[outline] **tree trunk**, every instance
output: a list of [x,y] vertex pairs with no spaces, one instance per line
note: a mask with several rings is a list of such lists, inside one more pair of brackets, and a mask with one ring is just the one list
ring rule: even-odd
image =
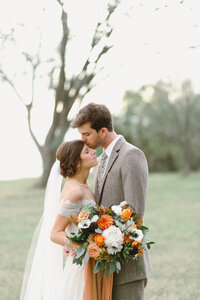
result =
[[[55,103],[52,122],[47,134],[44,145],[41,145],[38,141],[32,129],[31,122],[31,114],[35,101],[35,82],[38,68],[42,62],[39,50],[34,56],[28,53],[21,53],[25,56],[27,63],[31,65],[32,71],[32,81],[31,86],[32,92],[31,99],[25,101],[18,91],[15,84],[15,78],[10,79],[0,66],[0,75],[12,88],[21,102],[23,103],[27,110],[28,115],[27,115],[29,130],[32,137],[40,153],[43,164],[43,173],[38,185],[42,187],[46,186],[51,168],[56,158],[56,150],[62,142],[69,127],[69,122],[67,118],[73,104],[78,99],[80,103],[85,96],[94,86],[93,80],[96,75],[97,70],[97,66],[102,57],[112,48],[112,45],[108,46],[108,42],[113,30],[110,21],[114,12],[120,3],[120,0],[115,0],[113,4],[108,4],[107,9],[107,13],[105,17],[102,21],[98,21],[94,30],[94,34],[90,46],[90,50],[79,74],[74,75],[70,78],[66,78],[65,69],[66,71],[66,62],[68,61],[67,52],[70,31],[68,27],[68,15],[64,8],[64,3],[60,0],[57,1],[61,8],[61,20],[63,32],[60,45],[58,52],[60,56],[60,62],[58,67],[59,75],[57,80],[57,75],[54,75],[55,67],[54,65],[49,75],[49,87],[55,91]],[[63,108],[58,109],[59,105]]]
[[56,149],[52,150],[50,148],[44,147],[42,151],[41,158],[42,158],[43,166],[43,172],[39,182],[38,181],[38,186],[43,188],[44,187],[45,187],[51,170],[52,166],[56,159]]

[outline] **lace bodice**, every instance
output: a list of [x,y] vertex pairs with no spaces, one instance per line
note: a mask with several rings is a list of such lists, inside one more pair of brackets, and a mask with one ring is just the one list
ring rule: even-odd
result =
[[93,199],[87,200],[78,201],[74,203],[68,200],[63,201],[62,198],[59,204],[58,210],[58,214],[63,216],[68,217],[71,215],[78,215],[80,211],[85,205],[89,204],[96,205],[95,201]]

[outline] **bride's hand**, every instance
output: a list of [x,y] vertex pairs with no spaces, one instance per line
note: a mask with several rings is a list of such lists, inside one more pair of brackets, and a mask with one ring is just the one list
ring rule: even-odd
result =
[[69,239],[71,244],[77,248],[81,246],[82,244],[75,242],[70,238],[68,236],[68,240]]
[[81,245],[82,244],[73,241],[70,237],[66,236],[65,242],[66,242],[67,247],[71,248],[72,249],[78,249]]

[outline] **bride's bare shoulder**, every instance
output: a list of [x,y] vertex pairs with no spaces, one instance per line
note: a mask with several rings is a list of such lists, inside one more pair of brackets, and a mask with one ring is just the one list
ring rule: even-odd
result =
[[65,201],[69,200],[70,202],[75,203],[79,201],[82,201],[83,199],[84,194],[82,189],[80,185],[78,184],[70,183],[66,183],[63,188],[61,195],[61,199],[64,201]]

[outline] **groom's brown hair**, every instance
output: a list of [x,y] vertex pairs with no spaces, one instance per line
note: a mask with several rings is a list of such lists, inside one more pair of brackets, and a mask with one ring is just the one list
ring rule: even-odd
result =
[[94,129],[98,132],[100,129],[104,127],[108,129],[108,131],[113,131],[113,125],[112,116],[108,108],[104,105],[92,103],[90,103],[81,109],[76,116],[74,120],[70,124],[72,128],[77,128],[89,122],[92,129],[93,128]]

